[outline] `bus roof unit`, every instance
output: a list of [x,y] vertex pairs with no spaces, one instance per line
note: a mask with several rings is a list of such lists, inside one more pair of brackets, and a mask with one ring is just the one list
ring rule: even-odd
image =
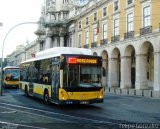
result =
[[53,57],[55,57],[59,56],[63,54],[73,54],[88,55],[92,55],[92,51],[89,49],[84,48],[68,47],[53,47],[55,48],[51,48],[40,52],[37,52],[35,58],[22,62],[23,63],[32,61],[45,59]]

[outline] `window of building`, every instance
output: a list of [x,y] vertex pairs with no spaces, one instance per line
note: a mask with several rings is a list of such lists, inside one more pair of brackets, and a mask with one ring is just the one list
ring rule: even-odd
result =
[[86,25],[88,25],[89,21],[88,20],[88,16],[86,19]]
[[43,51],[44,49],[44,41],[40,42],[40,51]]
[[79,34],[78,37],[78,47],[82,46],[81,45],[81,34]]
[[114,36],[119,35],[119,19],[117,18],[118,19],[114,19]]
[[114,11],[117,11],[119,8],[118,3],[119,5],[118,1],[119,2],[118,0],[114,2]]
[[94,13],[94,21],[98,20],[97,19],[97,13]]
[[103,10],[103,17],[107,16],[107,7],[104,7]]
[[94,28],[93,31],[93,42],[97,42],[97,28]]
[[107,39],[107,24],[103,24],[103,39]]
[[69,40],[69,46],[72,47],[72,35],[71,33]]
[[87,30],[85,33],[85,44],[89,44],[89,32]]
[[133,0],[127,0],[127,5],[133,4]]
[[150,23],[151,17],[150,6],[147,6],[143,8],[143,27],[145,27],[150,26],[151,22]]
[[81,21],[79,21],[79,29],[81,29]]
[[127,16],[127,32],[133,31],[133,13],[129,13]]

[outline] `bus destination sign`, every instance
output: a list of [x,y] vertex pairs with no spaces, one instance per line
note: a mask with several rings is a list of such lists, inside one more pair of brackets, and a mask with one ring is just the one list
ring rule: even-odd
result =
[[68,59],[68,63],[71,64],[97,64],[97,59],[93,59],[83,58],[69,57]]

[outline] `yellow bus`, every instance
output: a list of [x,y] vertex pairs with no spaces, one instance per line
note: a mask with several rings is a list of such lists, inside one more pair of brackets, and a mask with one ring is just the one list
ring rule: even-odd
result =
[[42,51],[37,53],[34,59],[31,59],[21,63],[20,67],[21,71],[21,78],[20,85],[26,96],[34,96],[43,99],[45,103],[51,102],[57,104],[82,104],[101,103],[103,102],[104,94],[104,89],[101,84],[101,71],[102,61],[101,57],[97,56],[93,56],[91,50],[82,48],[60,47],[55,47],[50,49]]
[[19,88],[20,80],[20,71],[19,67],[13,66],[7,66],[3,68],[3,87],[5,88],[9,87],[7,88],[11,87],[15,87]]

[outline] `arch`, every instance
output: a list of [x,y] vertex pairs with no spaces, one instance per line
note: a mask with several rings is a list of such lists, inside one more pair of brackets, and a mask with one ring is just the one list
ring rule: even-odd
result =
[[141,54],[147,54],[149,48],[151,48],[153,51],[154,53],[154,48],[152,43],[150,41],[146,41],[141,44],[143,45],[141,45],[139,50]]
[[97,56],[98,55],[97,52],[93,52],[93,55]]
[[120,56],[121,57],[120,51],[117,47],[113,49],[111,53],[111,57],[109,61],[109,85],[112,87],[120,87],[121,73],[121,60]]
[[105,88],[108,87],[108,54],[106,50],[103,50],[101,54],[102,58],[102,66],[104,70],[102,76],[102,84]]
[[144,41],[146,42],[141,43],[141,46],[140,44],[138,55],[137,54],[136,58],[140,58],[136,61],[136,66],[138,66],[138,70],[137,68],[136,73],[140,73],[138,74],[136,74],[137,89],[153,89],[154,81],[154,48],[153,44],[149,41]]
[[108,52],[105,50],[103,50],[101,54],[102,58],[103,59],[107,59],[108,57]]
[[122,80],[121,84],[121,87],[124,88],[135,88],[136,70],[136,57],[135,50],[134,46],[129,44],[129,45],[126,46],[124,50],[124,55],[123,60],[121,66],[121,82]]
[[120,51],[117,47],[113,49],[111,53],[111,58],[118,58],[121,54],[120,55]]
[[124,50],[124,56],[131,56],[133,51],[135,52],[135,49],[133,45],[127,45]]

